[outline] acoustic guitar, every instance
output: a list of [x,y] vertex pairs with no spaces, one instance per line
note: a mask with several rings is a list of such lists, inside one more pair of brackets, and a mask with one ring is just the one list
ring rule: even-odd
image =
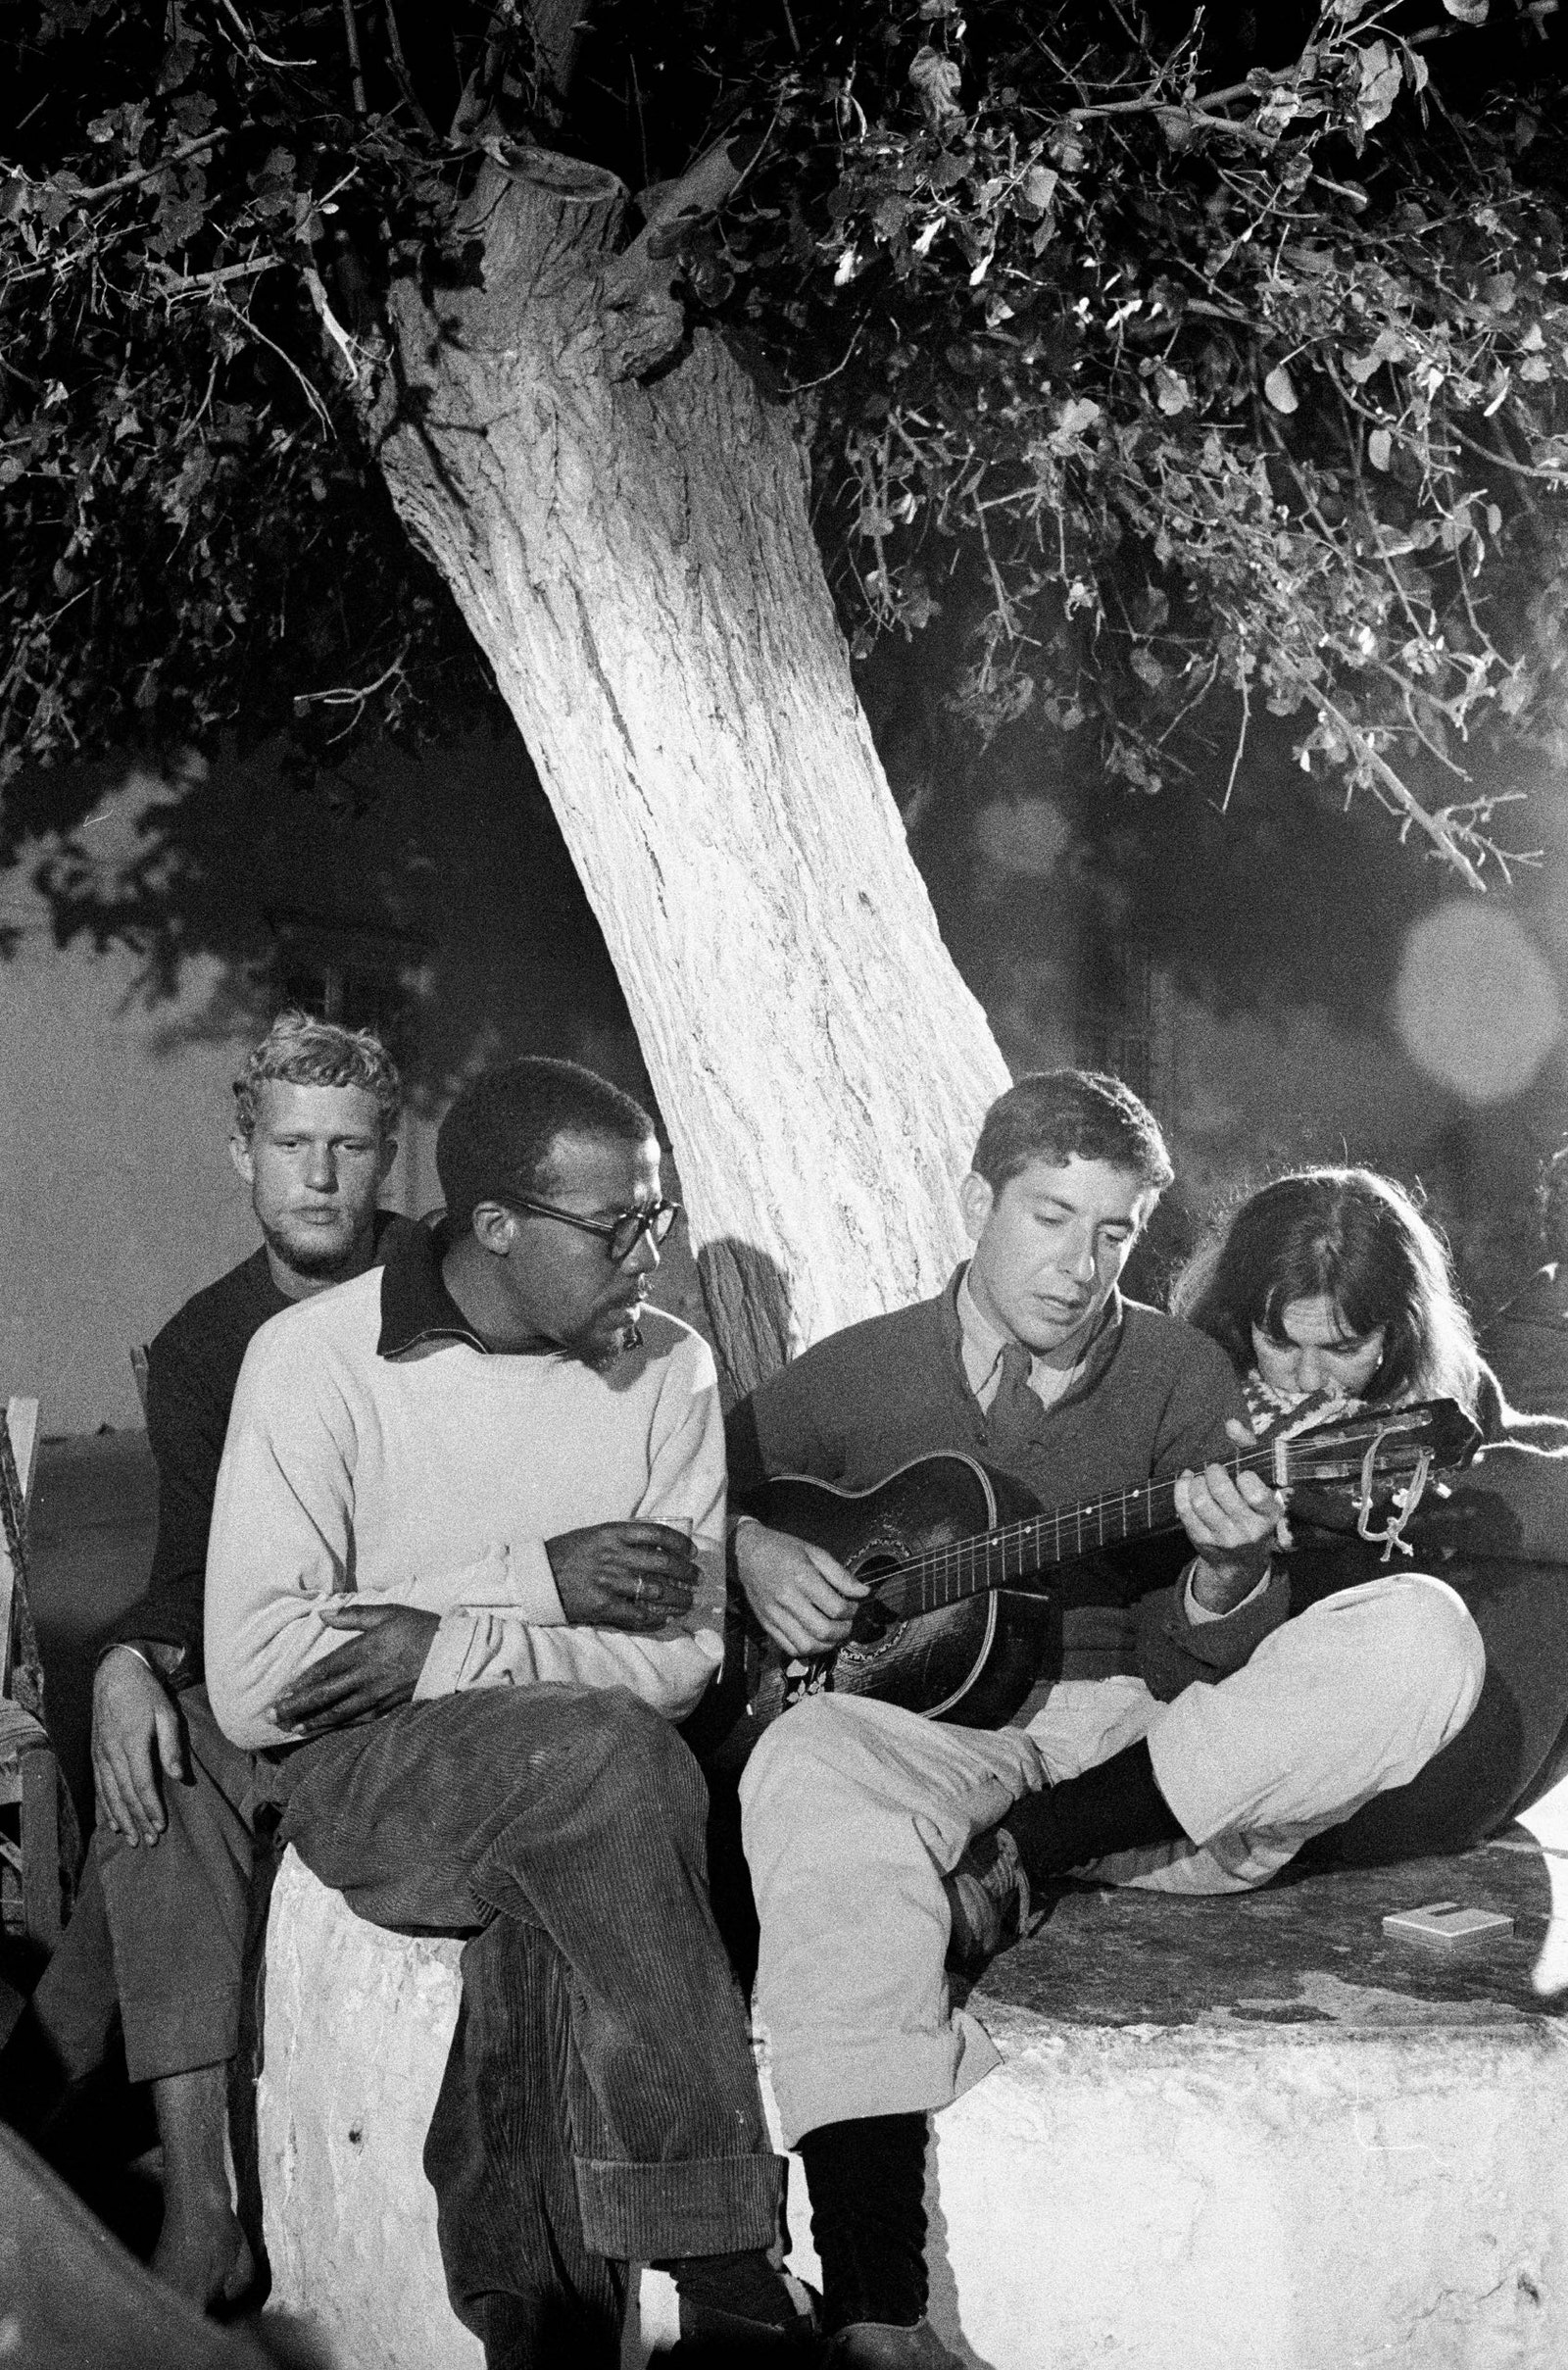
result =
[[[767,1640],[735,1590],[724,1671],[704,1730],[725,1738],[716,1759],[738,1766],[765,1726],[808,1695],[830,1691],[869,1696],[929,1717],[983,1728],[1000,1727],[1017,1710],[1040,1674],[1063,1596],[1072,1594],[1071,1568],[1116,1546],[1178,1530],[1173,1481],[1151,1481],[1079,1506],[1043,1511],[1018,1484],[958,1452],[918,1457],[870,1490],[853,1491],[800,1476],[777,1477],[748,1496],[744,1508],[766,1525],[825,1550],[870,1588],[844,1645],[820,1657],[790,1658]],[[1255,1471],[1283,1493],[1302,1485],[1352,1489],[1363,1535],[1376,1506],[1398,1507],[1401,1482],[1406,1518],[1432,1471],[1461,1467],[1473,1456],[1481,1435],[1464,1410],[1447,1399],[1394,1408],[1365,1408],[1298,1432],[1288,1427],[1225,1461],[1230,1472]]]

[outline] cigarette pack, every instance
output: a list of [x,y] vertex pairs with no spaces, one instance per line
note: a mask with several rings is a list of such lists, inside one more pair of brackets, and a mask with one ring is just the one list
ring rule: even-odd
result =
[[1384,1916],[1381,1928],[1391,1939],[1445,1952],[1457,1951],[1505,1938],[1514,1931],[1511,1917],[1489,1910],[1464,1907],[1454,1901],[1442,1901]]

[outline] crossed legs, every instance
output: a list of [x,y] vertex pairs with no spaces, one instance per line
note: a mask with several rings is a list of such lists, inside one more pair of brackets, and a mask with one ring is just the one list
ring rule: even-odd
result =
[[[1019,1835],[1051,1813],[1053,1791],[1094,1790],[1097,1767],[1144,1746],[1180,1840],[1115,1853],[1102,1820],[1093,1872],[1104,1880],[1181,1891],[1228,1891],[1265,1882],[1312,1834],[1345,1818],[1383,1788],[1404,1784],[1462,1726],[1479,1693],[1485,1661],[1478,1631],[1456,1595],[1437,1580],[1400,1575],[1333,1596],[1266,1638],[1243,1672],[1160,1705],[1136,1678],[1060,1683],[1029,1731],[978,1732],[944,1726],[863,1699],[825,1696],[799,1704],[769,1730],[752,1756],[742,1783],[745,1833],[762,1929],[757,1990],[787,2142],[802,2142],[809,2181],[813,2157],[830,2163],[848,2221],[857,2185],[837,2162],[841,2135],[862,2120],[879,2151],[898,2150],[890,2123],[943,2107],[997,2063],[997,2051],[974,2016],[952,2009],[944,1967],[952,1926],[945,1882],[971,1839],[1018,1805]],[[860,2306],[834,2298],[833,2234],[817,2217],[828,2324]],[[914,2319],[924,2297],[905,2280],[874,2317]],[[855,2245],[843,2247],[847,2288],[862,2297],[867,2287]],[[1091,1854],[1072,1847],[1057,1867],[1080,1866]],[[917,2166],[905,2183],[918,2209]]]

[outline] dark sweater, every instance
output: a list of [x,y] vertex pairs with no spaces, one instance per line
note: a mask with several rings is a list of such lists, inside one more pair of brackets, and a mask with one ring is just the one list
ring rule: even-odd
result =
[[[294,1304],[276,1287],[264,1246],[213,1284],[193,1295],[160,1331],[149,1347],[146,1412],[149,1443],[158,1472],[158,1530],[147,1591],[99,1637],[98,1654],[116,1643],[145,1642],[172,1650],[159,1657],[172,1686],[178,1690],[202,1679],[205,1567],[214,1498],[231,1403],[246,1350],[259,1327]],[[389,1230],[409,1222],[384,1211],[377,1218],[376,1257],[383,1256]]]
[[[1040,1414],[1038,1442],[1025,1463],[1001,1455],[963,1371],[956,1291],[961,1268],[941,1295],[895,1313],[863,1321],[810,1348],[735,1408],[728,1427],[731,1491],[738,1502],[762,1480],[792,1472],[857,1489],[869,1488],[917,1456],[956,1450],[1008,1474],[1047,1508],[1072,1506],[1232,1455],[1224,1419],[1246,1413],[1244,1398],[1225,1354],[1187,1325],[1146,1307],[1116,1299],[1075,1390]],[[1092,1678],[1140,1668],[1133,1600],[1141,1587],[1167,1581],[1192,1551],[1177,1537],[1152,1569],[1138,1550],[1127,1560],[1128,1582],[1102,1592],[1115,1601],[1067,1605],[1063,1622],[1063,1677]],[[1157,1635],[1170,1626],[1198,1648],[1188,1677],[1216,1676],[1241,1664],[1285,1609],[1272,1591],[1266,1619],[1258,1608],[1191,1631],[1172,1591]]]
[[1568,1259],[1542,1268],[1528,1286],[1493,1318],[1481,1345],[1514,1409],[1568,1416]]
[[1435,1574],[1456,1590],[1477,1623],[1487,1655],[1481,1698],[1464,1728],[1408,1785],[1378,1796],[1349,1821],[1307,1846],[1307,1859],[1334,1864],[1373,1864],[1470,1850],[1547,1791],[1568,1768],[1568,1426],[1534,1421],[1521,1441],[1490,1374],[1484,1370],[1479,1405],[1489,1441],[1474,1465],[1427,1494],[1406,1532],[1412,1555],[1382,1561],[1382,1550],[1355,1537],[1353,1510],[1315,1491],[1293,1519],[1296,1546],[1287,1562],[1294,1610],[1303,1610],[1329,1594],[1405,1568]]

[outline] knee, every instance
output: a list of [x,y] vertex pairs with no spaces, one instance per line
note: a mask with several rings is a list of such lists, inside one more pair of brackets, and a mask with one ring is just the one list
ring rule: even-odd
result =
[[749,1818],[775,1802],[788,1806],[822,1792],[841,1794],[856,1752],[852,1721],[831,1696],[808,1697],[775,1719],[753,1750],[742,1776],[740,1790],[743,1810]]
[[626,1689],[486,1689],[452,1701],[469,1706],[469,1717],[457,1729],[455,1765],[459,1782],[496,1789],[496,1826],[503,1824],[515,1804],[533,1805],[546,1795],[617,1815],[627,1803],[691,1809],[699,1818],[706,1813],[706,1787],[691,1752],[669,1722]]
[[1450,1735],[1468,1718],[1479,1697],[1486,1672],[1486,1654],[1480,1631],[1462,1600],[1446,1582],[1428,1575],[1411,1574],[1390,1588],[1379,1611],[1379,1640],[1386,1678],[1415,1714],[1440,1715]]
[[759,1889],[788,1869],[816,1863],[835,1838],[841,1848],[851,1833],[862,1849],[874,1835],[886,1846],[890,1815],[894,1825],[907,1824],[907,1815],[878,1759],[876,1736],[858,1716],[854,1700],[812,1696],[792,1707],[769,1727],[748,1760],[740,1785],[743,1848]]
[[629,1691],[616,1688],[592,1691],[584,1709],[579,1745],[590,1777],[621,1798],[677,1803],[689,1799],[706,1810],[706,1788],[694,1755],[669,1721]]

